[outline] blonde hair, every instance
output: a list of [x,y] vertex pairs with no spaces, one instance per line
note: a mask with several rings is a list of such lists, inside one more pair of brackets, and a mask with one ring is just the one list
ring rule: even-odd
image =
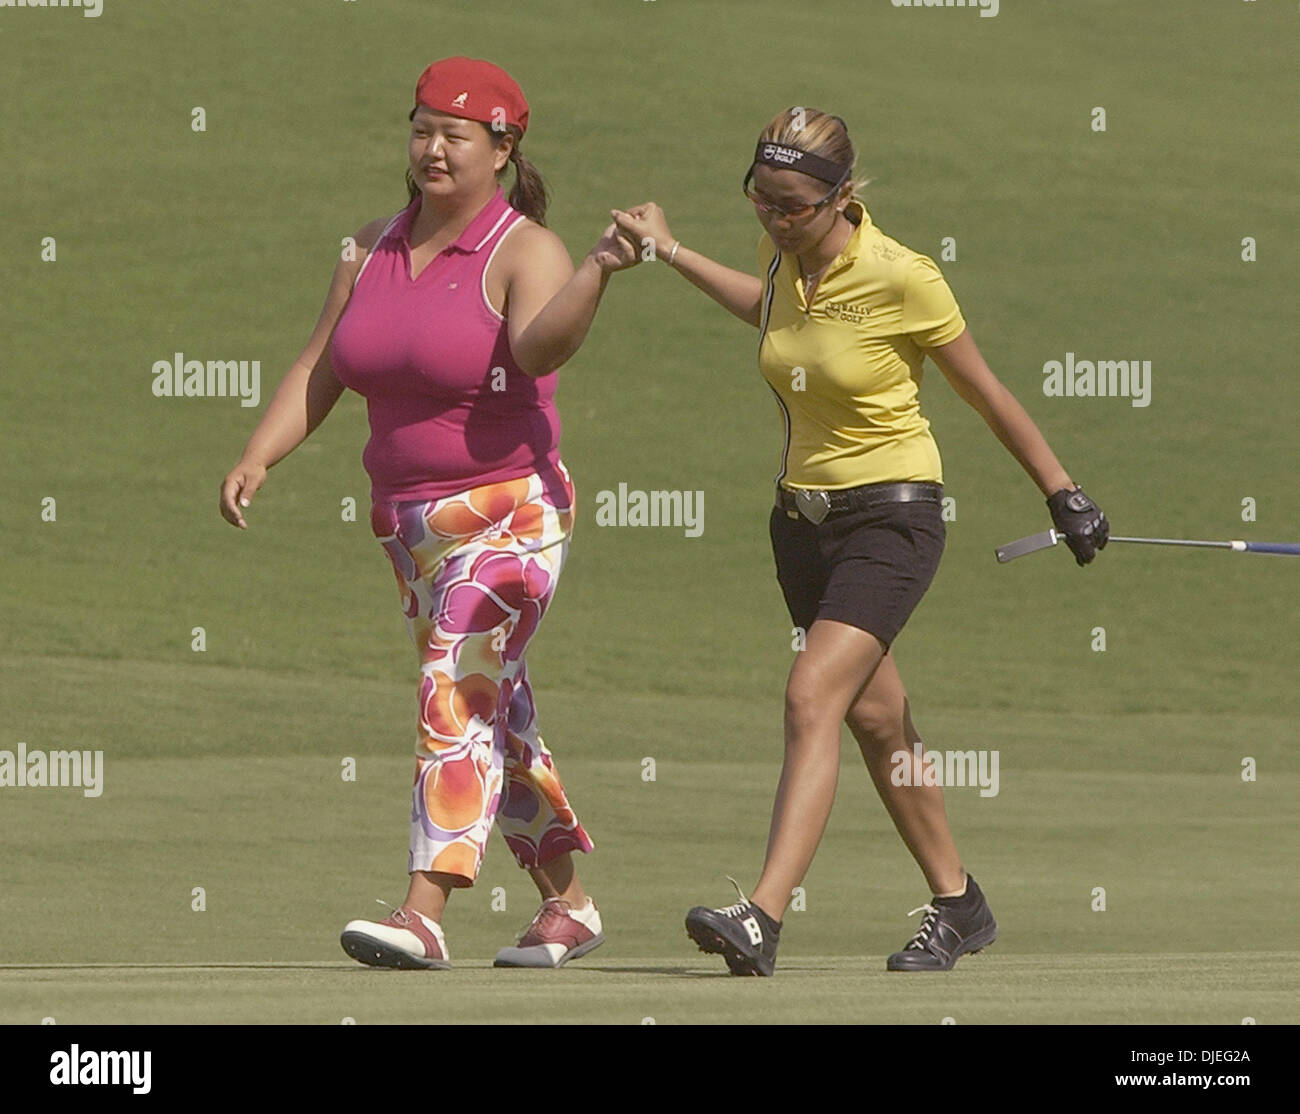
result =
[[773,117],[759,136],[759,143],[771,142],[800,149],[839,165],[850,167],[850,176],[846,184],[850,190],[850,196],[866,206],[859,192],[874,179],[854,176],[852,171],[856,166],[856,154],[848,135],[847,127],[842,119],[815,109],[801,106],[793,106]]

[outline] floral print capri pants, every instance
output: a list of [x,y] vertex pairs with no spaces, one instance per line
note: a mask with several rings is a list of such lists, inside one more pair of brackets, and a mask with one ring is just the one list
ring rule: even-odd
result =
[[392,561],[408,627],[420,658],[419,716],[408,869],[447,873],[459,887],[473,885],[495,820],[520,867],[534,867],[573,849],[588,852],[594,845],[571,809],[549,752],[541,738],[524,653],[554,593],[567,552],[573,524],[573,488],[561,464],[558,470],[478,487],[445,498],[420,502],[377,502],[372,505],[371,528]]

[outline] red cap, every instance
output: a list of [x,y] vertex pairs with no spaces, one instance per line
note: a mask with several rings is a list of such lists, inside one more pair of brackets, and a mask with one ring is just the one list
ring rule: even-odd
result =
[[529,107],[521,89],[506,71],[486,61],[457,56],[437,61],[429,66],[418,79],[416,90],[416,104],[464,118],[491,124],[495,119],[507,124],[517,125],[523,134],[527,127]]

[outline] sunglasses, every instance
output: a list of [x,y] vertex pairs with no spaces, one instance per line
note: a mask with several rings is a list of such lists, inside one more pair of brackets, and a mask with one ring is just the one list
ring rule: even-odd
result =
[[831,202],[848,177],[847,173],[831,189],[827,194],[815,203],[807,203],[792,207],[783,207],[775,204],[750,188],[750,183],[755,169],[751,166],[742,185],[742,191],[760,212],[769,213],[792,220],[800,220],[810,216]]

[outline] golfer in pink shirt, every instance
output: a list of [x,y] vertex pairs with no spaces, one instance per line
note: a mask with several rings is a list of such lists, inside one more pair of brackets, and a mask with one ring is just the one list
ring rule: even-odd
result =
[[[435,62],[418,79],[409,148],[408,206],[359,230],[357,258],[339,263],[317,327],[221,489],[221,513],[236,527],[268,471],[318,427],[346,387],[366,397],[371,434],[362,459],[371,480],[371,528],[391,559],[406,620],[420,657],[419,712],[411,818],[408,891],[402,906],[380,921],[353,920],[344,927],[340,943],[364,965],[439,969],[450,965],[441,919],[450,890],[474,884],[494,822],[520,866],[528,870],[542,897],[541,909],[516,945],[499,950],[495,965],[556,967],[603,942],[599,913],[578,880],[571,854],[594,846],[570,805],[539,729],[524,653],[554,593],[572,532],[575,494],[558,450],[560,423],[553,399],[557,369],[575,353],[588,332],[609,274],[638,262],[637,250],[610,224],[575,272],[561,239],[544,227],[546,193],[541,177],[519,151],[530,113],[522,91],[505,71],[485,61],[456,57]],[[516,180],[508,200],[498,181],[512,164]]]

